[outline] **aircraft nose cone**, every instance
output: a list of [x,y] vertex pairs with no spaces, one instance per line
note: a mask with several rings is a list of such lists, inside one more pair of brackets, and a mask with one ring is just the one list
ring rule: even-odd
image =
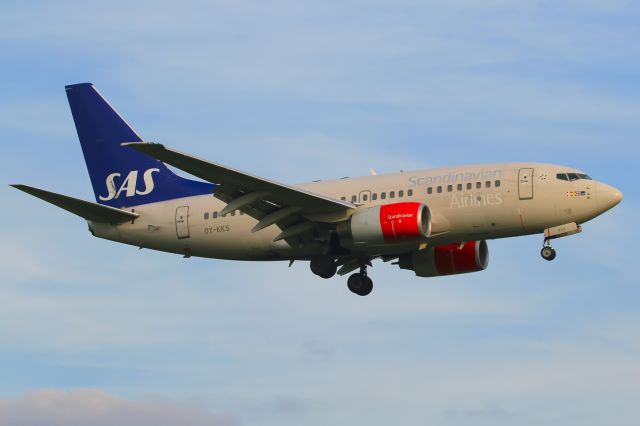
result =
[[598,203],[603,211],[608,210],[612,208],[621,202],[623,198],[623,194],[617,189],[611,186],[602,183],[598,185]]

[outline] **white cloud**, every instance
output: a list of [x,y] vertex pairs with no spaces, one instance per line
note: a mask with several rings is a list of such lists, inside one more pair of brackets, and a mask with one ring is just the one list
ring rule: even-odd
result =
[[174,426],[179,425],[202,426],[226,426],[236,424],[231,418],[217,415],[198,407],[161,399],[130,400],[95,389],[62,390],[58,389],[43,389],[32,391],[20,397],[14,398],[0,398],[0,424],[14,426],[110,426],[114,425],[125,426]]

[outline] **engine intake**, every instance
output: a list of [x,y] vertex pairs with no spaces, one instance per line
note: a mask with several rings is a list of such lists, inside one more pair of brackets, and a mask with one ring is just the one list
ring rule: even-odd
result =
[[400,257],[398,265],[402,269],[413,270],[417,276],[424,277],[429,277],[458,274],[484,270],[488,266],[489,256],[488,247],[485,240],[460,243],[456,243],[438,246],[428,247],[426,249],[409,253]]
[[427,206],[417,202],[401,202],[370,207],[356,212],[346,221],[338,224],[338,235],[349,238],[355,243],[392,243],[404,241],[425,239],[430,236],[431,228],[431,215]]

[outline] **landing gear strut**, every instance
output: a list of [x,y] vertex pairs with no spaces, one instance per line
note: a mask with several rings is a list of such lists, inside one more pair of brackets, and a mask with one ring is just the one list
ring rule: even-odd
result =
[[549,237],[544,239],[543,247],[541,251],[541,255],[544,260],[550,261],[554,260],[556,257],[556,251],[551,246]]
[[348,279],[347,283],[349,290],[356,294],[360,296],[365,296],[371,293],[373,286],[373,281],[367,275],[366,265],[360,267],[360,272],[352,274]]

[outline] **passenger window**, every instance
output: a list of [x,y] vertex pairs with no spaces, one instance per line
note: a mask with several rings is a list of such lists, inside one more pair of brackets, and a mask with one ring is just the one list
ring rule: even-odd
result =
[[500,180],[496,180],[495,183],[495,187],[499,187],[501,186],[501,182]]
[[403,190],[399,190],[398,193],[398,197],[404,197],[404,192]]
[[566,174],[564,173],[559,173],[556,175],[557,179],[568,181],[568,178]]
[[215,219],[218,217],[218,212],[216,211],[215,210],[212,214],[212,218]]
[[374,201],[377,200],[377,193],[373,193],[371,198],[373,202]]
[[440,193],[442,193],[442,186],[438,186],[437,188],[437,192]]
[[428,187],[427,190],[427,194],[432,194],[433,190],[432,187]]
[[463,185],[461,184],[457,184],[457,189],[458,191],[462,191],[463,187]]
[[486,181],[485,184],[486,188],[490,188],[491,187],[491,183],[490,181]]
[[236,212],[235,210],[230,213],[231,216],[235,216]]
[[346,201],[346,197],[344,196],[343,196],[339,198],[343,201]]
[[381,195],[381,199],[384,199],[382,200],[386,199],[386,192],[382,192]]
[[227,214],[223,214],[225,215],[221,215],[222,218],[225,218]]
[[205,212],[204,215],[204,220],[208,220],[209,218],[209,212]]
[[362,200],[366,202],[367,200],[368,202],[368,194],[363,194],[362,199]]
[[468,182],[466,186],[467,191],[468,190],[471,190],[472,188],[472,183],[470,182]]
[[409,197],[413,196],[413,191],[412,189],[408,189],[407,194]]
[[447,191],[450,192],[452,192],[453,187],[452,185],[448,185],[447,187]]
[[354,195],[352,195],[351,200],[352,203],[355,203],[357,201],[357,197]]
[[389,196],[389,198],[395,198],[395,191],[390,191]]
[[480,183],[482,182],[476,182],[476,189],[481,189],[482,184]]

